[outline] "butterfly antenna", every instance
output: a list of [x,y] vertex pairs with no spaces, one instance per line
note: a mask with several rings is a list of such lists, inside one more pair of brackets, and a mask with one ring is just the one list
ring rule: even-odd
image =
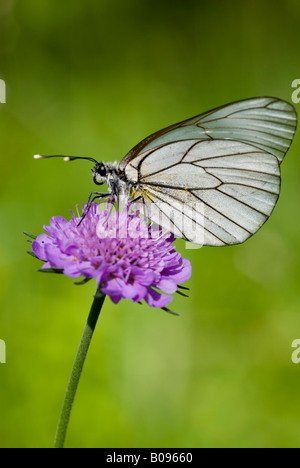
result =
[[63,158],[65,162],[72,161],[78,159],[87,160],[92,162],[96,164],[100,164],[94,158],[90,157],[83,157],[73,156],[55,155],[34,155],[34,159],[39,159],[58,158]]

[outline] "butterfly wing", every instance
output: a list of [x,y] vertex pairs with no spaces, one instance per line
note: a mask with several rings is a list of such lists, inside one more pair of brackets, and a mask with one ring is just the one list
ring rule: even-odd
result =
[[198,244],[213,246],[222,246],[242,243],[255,233],[265,222],[273,211],[280,192],[280,171],[278,159],[270,153],[239,141],[225,140],[201,140],[184,140],[162,145],[144,153],[136,167],[130,163],[126,168],[126,176],[133,181],[138,181],[148,217],[177,236]]
[[291,104],[277,98],[267,97],[259,97],[240,101],[225,105],[170,126],[150,135],[133,148],[122,160],[119,167],[124,170],[127,164],[133,160],[139,155],[157,146],[174,141],[194,139],[231,139],[248,143],[273,154],[281,162],[290,146],[294,136],[297,124],[297,116],[295,110]]
[[222,246],[242,243],[257,231],[272,213],[280,192],[280,165],[293,139],[297,124],[297,115],[292,105],[277,98],[259,97],[229,104],[173,125],[151,135],[134,147],[122,160],[119,167],[125,174],[129,181],[139,187],[149,218],[172,232],[177,236],[199,244],[215,246]]

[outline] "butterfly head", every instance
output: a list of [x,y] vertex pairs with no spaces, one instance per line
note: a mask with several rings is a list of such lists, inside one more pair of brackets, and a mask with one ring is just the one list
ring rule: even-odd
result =
[[98,163],[97,162],[95,166],[92,170],[93,176],[93,180],[95,184],[100,185],[101,185],[107,182],[107,166],[102,162]]

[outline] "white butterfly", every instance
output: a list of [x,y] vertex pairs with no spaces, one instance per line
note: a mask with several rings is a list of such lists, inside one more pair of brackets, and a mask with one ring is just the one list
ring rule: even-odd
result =
[[[91,192],[89,199],[89,203],[97,197],[111,197],[117,202],[139,201],[143,204],[147,217],[179,237],[199,244],[211,246],[222,246],[242,243],[255,233],[271,215],[279,196],[281,183],[280,172],[280,165],[293,140],[297,124],[297,115],[292,105],[277,98],[259,97],[229,104],[170,126],[147,137],[138,144],[117,164],[98,162],[93,158],[65,157],[65,160],[87,159],[95,163],[93,171],[94,182],[99,185],[106,183],[110,193]],[[57,157],[63,156],[42,156],[38,155],[34,158]]]

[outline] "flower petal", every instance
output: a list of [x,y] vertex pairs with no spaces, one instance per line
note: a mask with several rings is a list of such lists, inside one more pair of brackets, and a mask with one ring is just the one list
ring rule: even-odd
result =
[[173,278],[169,278],[165,277],[167,278],[162,278],[156,285],[157,288],[165,293],[170,294],[172,294],[176,292],[177,290],[177,284],[174,280]]
[[48,261],[51,265],[52,267],[61,268],[65,268],[66,264],[65,260],[66,260],[67,257],[55,246],[51,244],[46,244],[45,247],[45,251],[46,257]]
[[192,267],[190,261],[187,259],[182,259],[181,265],[180,268],[176,268],[166,269],[167,270],[161,273],[164,275],[166,275],[172,278],[178,284],[180,284],[186,281],[191,277],[192,271]]
[[35,241],[32,242],[32,249],[36,256],[40,259],[46,262],[47,258],[45,250],[45,246],[52,243],[53,241],[49,236],[45,234],[42,234],[37,237]]
[[147,296],[143,299],[147,302],[149,306],[154,307],[161,308],[167,306],[172,300],[172,296],[164,295],[163,295],[156,291],[149,287]]

